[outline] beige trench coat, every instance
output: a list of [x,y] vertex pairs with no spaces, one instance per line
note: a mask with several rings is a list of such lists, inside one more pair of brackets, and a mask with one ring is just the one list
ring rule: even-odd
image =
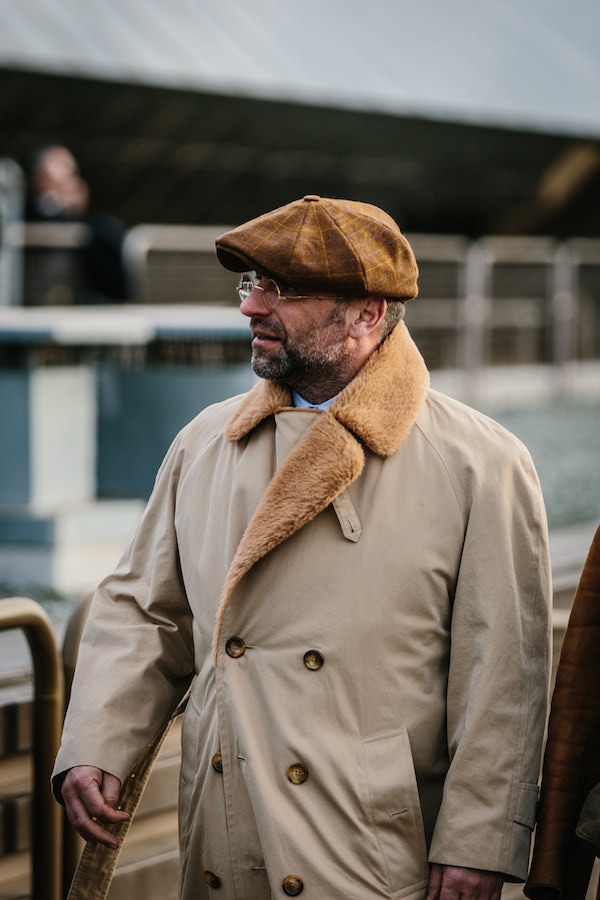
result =
[[536,473],[526,449],[495,422],[429,389],[426,368],[404,325],[399,326],[327,412],[290,409],[287,390],[263,380],[249,393],[205,410],[178,435],[164,462],[138,532],[116,571],[98,587],[85,633],[55,773],[81,763],[96,765],[125,779],[132,763],[194,679],[184,721],[180,801],[181,897],[188,900],[217,896],[230,900],[264,900],[301,894],[309,900],[369,900],[425,897],[429,861],[501,871],[514,881],[525,878],[537,797],[537,781],[547,701],[550,579],[545,516]]

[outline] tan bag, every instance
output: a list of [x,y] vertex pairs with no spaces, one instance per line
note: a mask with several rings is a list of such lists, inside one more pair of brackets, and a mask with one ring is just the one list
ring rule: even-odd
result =
[[73,878],[68,895],[66,900],[105,900],[124,841],[134,817],[135,812],[147,783],[155,761],[166,738],[177,716],[183,712],[187,703],[188,695],[186,695],[164,727],[139,757],[122,787],[118,805],[129,813],[130,819],[108,829],[118,839],[118,847],[115,851],[102,844],[86,844],[83,851]]

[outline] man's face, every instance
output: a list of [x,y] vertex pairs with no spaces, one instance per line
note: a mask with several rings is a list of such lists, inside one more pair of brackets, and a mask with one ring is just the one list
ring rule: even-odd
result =
[[327,399],[339,390],[339,383],[345,383],[350,353],[347,326],[348,305],[339,299],[314,297],[294,301],[292,291],[285,294],[291,298],[281,301],[274,311],[265,304],[262,292],[256,289],[241,304],[241,311],[250,318],[250,326],[253,334],[252,347],[252,366],[256,374],[264,378],[288,384],[310,400],[311,388],[317,388],[320,394],[332,387],[332,392],[322,399]]

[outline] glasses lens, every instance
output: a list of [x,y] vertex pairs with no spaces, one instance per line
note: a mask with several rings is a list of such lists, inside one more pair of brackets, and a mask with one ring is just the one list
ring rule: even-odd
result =
[[247,300],[247,298],[257,285],[258,281],[251,273],[247,273],[241,276],[237,289],[237,291],[241,301]]
[[275,309],[279,303],[280,297],[280,292],[278,286],[274,280],[269,279],[264,282],[263,288],[264,302],[271,309]]

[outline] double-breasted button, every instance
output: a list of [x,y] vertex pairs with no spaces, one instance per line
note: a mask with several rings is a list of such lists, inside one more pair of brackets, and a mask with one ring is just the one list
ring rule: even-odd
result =
[[304,654],[303,662],[306,668],[313,671],[319,670],[324,665],[324,658],[320,651],[313,649],[311,649]]
[[216,772],[222,773],[223,769],[222,756],[220,752],[216,752],[212,758],[211,762],[213,767]]
[[236,659],[244,655],[246,648],[245,642],[239,637],[230,637],[226,644],[226,653],[232,658]]
[[221,881],[219,877],[214,873],[208,870],[206,870],[203,874],[204,879],[207,885],[214,889],[218,889],[221,885]]
[[297,896],[302,893],[304,886],[302,879],[296,875],[290,875],[283,879],[282,886],[285,894],[289,896]]
[[288,779],[292,784],[297,785],[302,784],[308,777],[308,769],[300,763],[295,763],[288,768],[286,774]]

